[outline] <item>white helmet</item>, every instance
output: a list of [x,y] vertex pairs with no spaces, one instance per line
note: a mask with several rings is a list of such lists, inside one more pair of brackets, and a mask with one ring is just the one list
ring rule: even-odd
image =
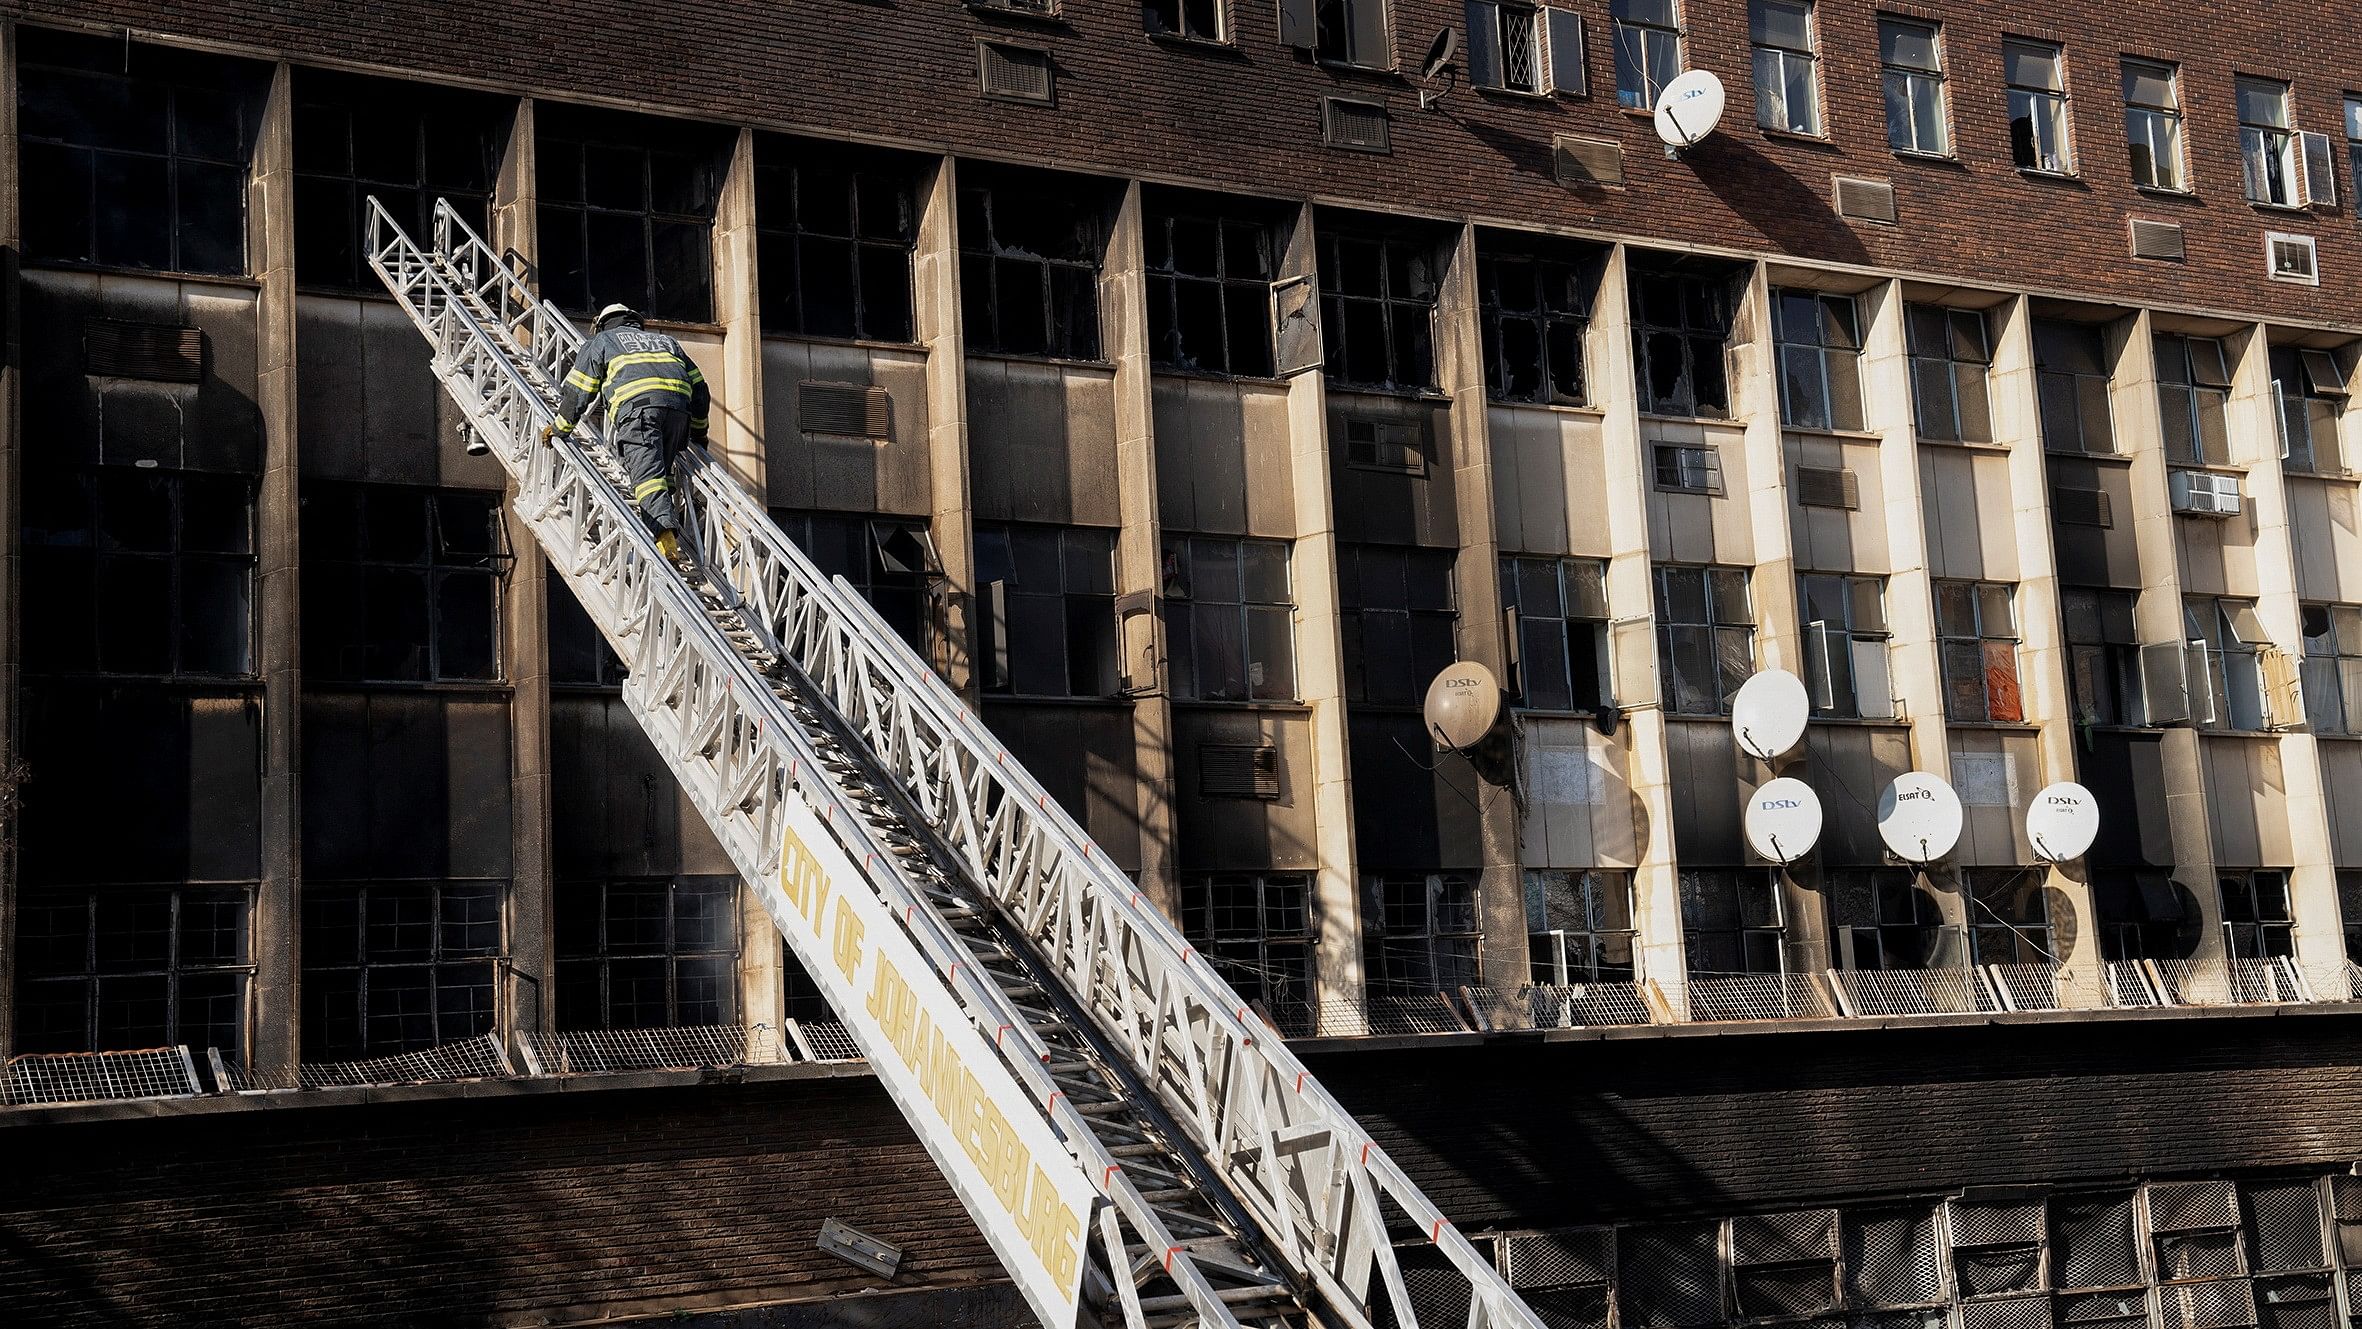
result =
[[626,320],[636,324],[641,321],[641,315],[629,305],[619,302],[609,304],[600,310],[594,322],[594,330],[602,329],[612,322]]

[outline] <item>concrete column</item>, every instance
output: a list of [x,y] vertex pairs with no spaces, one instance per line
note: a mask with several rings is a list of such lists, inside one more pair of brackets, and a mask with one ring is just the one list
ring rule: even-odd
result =
[[[2278,405],[2273,391],[2267,328],[2255,324],[2224,342],[2237,358],[2226,422],[2234,463],[2248,467],[2243,487],[2250,516],[2258,616],[2272,643],[2286,656],[2291,677],[2305,652],[2286,478],[2280,459]],[[2326,996],[2344,993],[2344,947],[2338,898],[2335,845],[2317,738],[2301,729],[2302,716],[2282,713],[2292,699],[2273,697],[2274,718],[2280,725],[2300,724],[2279,738],[2291,870],[2290,885],[2298,961]]]
[[1687,969],[1674,840],[1675,816],[1663,692],[1670,682],[1659,678],[1654,629],[1653,571],[1645,497],[1649,492],[1649,464],[1638,412],[1628,278],[1628,248],[1617,244],[1603,269],[1584,350],[1596,399],[1603,410],[1601,431],[1610,555],[1607,573],[1612,688],[1623,716],[1618,739],[1626,751],[1625,776],[1635,810],[1634,918],[1638,976],[1661,992],[1673,1011],[1686,1010]]
[[973,663],[974,547],[968,469],[965,354],[960,300],[956,159],[944,156],[923,194],[914,257],[914,329],[918,342],[927,349],[926,376],[931,487],[931,531],[944,575],[933,613],[933,664],[972,709],[980,707],[980,680]]
[[14,1016],[14,975],[17,859],[13,848],[18,830],[15,806],[18,784],[14,769],[20,758],[18,687],[21,656],[21,601],[22,341],[19,274],[21,231],[17,124],[16,23],[0,20],[0,344],[0,475],[0,1063],[11,1054]]
[[711,434],[713,453],[755,496],[767,495],[767,459],[763,441],[762,357],[756,229],[754,132],[743,128],[736,137],[717,202],[715,229],[715,314],[724,331],[721,382],[717,384]]
[[[1460,227],[1438,295],[1435,323],[1435,361],[1439,386],[1451,397],[1443,459],[1453,473],[1459,546],[1455,575],[1458,606],[1457,653],[1460,659],[1480,662],[1506,681],[1507,648],[1503,638],[1503,617],[1482,345],[1475,227]],[[1529,981],[1517,810],[1512,800],[1478,790],[1481,873],[1479,881],[1480,973],[1485,984],[1507,992]]]
[[[511,1034],[556,1032],[553,950],[554,878],[547,561],[530,527],[514,512],[515,485],[510,483],[504,518],[514,562],[504,601],[503,660],[513,689],[510,720],[511,764],[512,874],[508,914],[511,969],[503,996]],[[538,257],[538,192],[534,102],[519,101],[495,186],[489,242],[504,253],[512,250],[532,262]]]
[[281,63],[274,72],[259,129],[248,192],[249,246],[253,271],[260,281],[256,404],[264,441],[258,506],[260,672],[264,682],[260,821],[261,871],[251,936],[255,963],[251,1060],[257,1068],[292,1071],[300,1051],[300,743],[299,499],[294,202],[292,152],[291,66]]
[[1158,507],[1145,269],[1142,189],[1136,180],[1127,185],[1117,213],[1100,285],[1106,353],[1115,365],[1114,406],[1120,527],[1117,544],[1117,591],[1120,606],[1140,605],[1146,612],[1128,615],[1119,622],[1120,671],[1131,683],[1141,886],[1169,917],[1178,918],[1176,847],[1174,722],[1167,685],[1160,616],[1153,611],[1161,580],[1161,530]]
[[[2047,493],[2047,467],[2040,435],[2039,402],[2028,301],[2021,296],[1987,314],[1994,358],[1988,380],[1994,438],[2009,448],[2010,529],[2016,539],[2019,563],[2020,687],[2029,718],[2039,725],[2038,754],[2042,784],[2077,779],[2075,726],[2067,685],[2069,662],[2064,640],[2059,577]],[[2062,967],[2054,980],[2056,998],[2067,1007],[2093,1007],[2107,1004],[2096,926],[2096,909],[2085,868],[2079,863],[2049,866],[2044,887],[2052,924],[2053,950]]]
[[[1297,531],[1290,564],[1296,600],[1296,659],[1300,694],[1310,713],[1313,754],[1315,835],[1318,870],[1316,884],[1318,1000],[1321,1012],[1357,1010],[1365,989],[1359,913],[1358,869],[1353,822],[1342,657],[1342,614],[1337,575],[1338,551],[1326,430],[1325,373],[1309,372],[1290,379],[1288,402],[1290,464]],[[1315,275],[1315,209],[1302,206],[1279,269],[1282,277]]]

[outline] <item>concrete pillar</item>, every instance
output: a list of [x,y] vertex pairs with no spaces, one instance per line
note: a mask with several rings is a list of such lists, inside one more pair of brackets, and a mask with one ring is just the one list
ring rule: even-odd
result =
[[[2040,726],[2038,750],[2041,784],[2077,779],[2076,734],[2067,682],[2069,662],[2063,634],[2060,587],[2047,493],[2047,466],[2040,434],[2039,401],[2028,300],[2019,296],[1987,314],[1993,359],[1988,379],[1994,440],[2008,447],[2010,526],[2017,543],[2020,574],[2018,605],[2021,691],[2030,719]],[[2048,867],[2045,884],[2055,956],[2062,967],[2054,979],[2055,995],[2064,1007],[2089,1007],[2107,1004],[2096,926],[2096,910],[2086,869],[2078,862]]]
[[256,406],[263,434],[263,458],[257,508],[259,569],[260,671],[264,684],[260,822],[261,872],[251,934],[255,966],[251,1060],[258,1069],[292,1072],[300,1051],[300,738],[299,503],[293,147],[291,66],[281,63],[273,73],[253,157],[248,203],[250,262],[260,283]]
[[[510,1034],[556,1032],[556,998],[552,964],[554,915],[553,786],[549,703],[547,560],[532,531],[514,510],[515,485],[511,482],[504,517],[514,561],[504,602],[503,659],[512,690],[510,725],[511,760],[512,874],[508,916],[511,967],[503,997]],[[489,242],[503,253],[513,251],[531,261],[538,257],[538,192],[534,102],[519,101],[496,181]]]
[[16,23],[0,20],[0,345],[0,459],[0,1063],[10,1055],[13,1044],[15,935],[17,866],[16,766],[20,758],[18,687],[21,656],[21,611],[22,331],[19,311],[21,219],[17,125]]
[[946,155],[940,161],[922,196],[914,263],[914,329],[917,340],[928,351],[925,375],[928,408],[932,535],[944,575],[933,610],[933,664],[972,709],[979,708],[981,681],[973,664],[974,548],[968,469],[965,354],[960,298],[956,159]]
[[[1310,714],[1313,754],[1313,795],[1318,872],[1315,884],[1317,940],[1318,1008],[1323,1013],[1357,1010],[1365,989],[1342,656],[1342,613],[1337,574],[1338,552],[1326,431],[1325,374],[1311,371],[1290,379],[1288,403],[1290,465],[1296,521],[1290,573],[1296,596],[1296,658],[1300,695]],[[1280,277],[1312,276],[1317,272],[1314,209],[1302,206],[1280,265]]]
[[1588,377],[1603,413],[1601,431],[1610,555],[1607,573],[1612,688],[1622,714],[1618,740],[1626,751],[1625,776],[1635,810],[1634,920],[1638,977],[1656,987],[1675,1013],[1686,1009],[1687,968],[1674,841],[1675,814],[1663,695],[1671,680],[1659,679],[1654,630],[1653,571],[1646,504],[1650,470],[1637,405],[1626,246],[1616,245],[1604,266],[1584,347]]
[[718,198],[714,234],[716,273],[714,287],[715,315],[724,332],[721,381],[716,385],[711,437],[713,454],[756,496],[767,495],[767,458],[763,443],[762,343],[759,319],[759,278],[757,254],[754,131],[742,128],[736,136]]
[[[1453,475],[1459,545],[1455,576],[1458,606],[1457,653],[1460,659],[1480,662],[1505,682],[1507,675],[1492,469],[1481,336],[1475,227],[1460,227],[1438,294],[1434,336],[1437,383],[1450,396],[1449,433],[1442,454]],[[1479,880],[1480,972],[1484,984],[1508,992],[1530,980],[1516,803],[1479,786],[1478,807],[1481,871]]]
[[1169,917],[1178,918],[1174,728],[1159,615],[1153,611],[1161,580],[1161,528],[1159,518],[1145,268],[1142,188],[1135,180],[1126,186],[1113,229],[1100,283],[1106,355],[1114,364],[1114,414],[1120,526],[1117,539],[1117,595],[1125,613],[1119,623],[1120,672],[1131,688],[1141,886]]

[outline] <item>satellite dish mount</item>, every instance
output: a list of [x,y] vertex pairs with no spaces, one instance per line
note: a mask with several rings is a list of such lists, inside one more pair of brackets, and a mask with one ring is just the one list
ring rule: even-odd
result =
[[[1417,95],[1420,110],[1433,110],[1444,95],[1458,84],[1459,69],[1453,62],[1459,50],[1459,36],[1456,29],[1447,26],[1437,33],[1421,63],[1420,78],[1423,85]],[[1441,88],[1435,86],[1437,79],[1449,76]]]
[[1683,150],[1700,142],[1715,130],[1724,111],[1726,99],[1722,84],[1714,74],[1704,69],[1693,69],[1671,80],[1658,93],[1652,118],[1655,130],[1665,146],[1667,158],[1677,158]]

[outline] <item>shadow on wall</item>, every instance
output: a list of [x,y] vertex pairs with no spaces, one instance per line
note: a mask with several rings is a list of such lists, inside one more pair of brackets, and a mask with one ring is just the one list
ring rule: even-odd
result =
[[1685,151],[1681,161],[1695,171],[1700,183],[1783,252],[1864,265],[1874,260],[1852,229],[1835,214],[1829,196],[1803,182],[1739,137],[1723,132]]

